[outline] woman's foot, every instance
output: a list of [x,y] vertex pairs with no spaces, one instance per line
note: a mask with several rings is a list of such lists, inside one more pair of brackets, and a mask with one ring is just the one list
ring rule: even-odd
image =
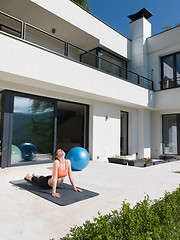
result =
[[24,177],[24,181],[25,180],[29,182],[31,182],[32,178],[33,177],[29,174],[28,174]]

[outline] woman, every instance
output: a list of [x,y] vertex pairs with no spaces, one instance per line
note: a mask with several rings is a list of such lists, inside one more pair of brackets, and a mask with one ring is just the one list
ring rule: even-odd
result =
[[57,149],[54,154],[54,157],[55,161],[53,163],[52,175],[44,177],[45,176],[40,176],[33,174],[32,175],[32,176],[29,174],[26,175],[24,179],[33,183],[41,187],[50,188],[52,188],[52,196],[55,197],[59,198],[61,197],[59,193],[56,193],[56,187],[60,186],[63,182],[66,176],[68,175],[71,183],[74,189],[74,191],[78,192],[82,192],[82,190],[77,188],[76,187],[74,181],[73,174],[72,176],[71,164],[70,160],[66,160],[65,157],[65,152],[61,149]]

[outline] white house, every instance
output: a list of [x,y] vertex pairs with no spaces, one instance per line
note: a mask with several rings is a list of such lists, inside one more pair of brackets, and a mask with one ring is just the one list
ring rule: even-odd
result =
[[127,155],[132,158],[150,157],[157,158],[162,155],[180,155],[180,90],[179,86],[180,82],[180,26],[153,36],[151,34],[151,24],[148,19],[153,15],[145,8],[130,16],[130,40],[70,0],[1,0],[0,7],[0,115],[1,150],[4,150],[1,157],[1,167],[40,163],[46,163],[52,161],[52,155],[56,147],[62,147],[67,153],[72,147],[79,146],[86,148],[89,152],[92,160],[107,161],[108,156],[121,155]]

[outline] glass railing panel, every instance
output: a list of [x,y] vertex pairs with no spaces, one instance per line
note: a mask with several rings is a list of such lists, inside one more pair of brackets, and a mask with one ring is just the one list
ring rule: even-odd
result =
[[121,68],[118,70],[120,70],[119,77],[125,79],[127,79],[127,69],[119,67]]
[[152,87],[152,81],[151,81],[148,79],[142,76],[139,76],[139,85],[145,88],[153,90],[152,89],[153,85]]
[[81,62],[82,62],[88,65],[95,67],[97,67],[97,61],[96,50],[90,52],[86,52],[86,53],[81,55]]
[[65,42],[60,40],[61,39],[56,38],[53,36],[45,32],[41,31],[40,30],[35,28],[31,26],[26,24],[26,28],[25,39],[26,40],[43,47],[56,53],[63,54],[64,56],[65,46]]
[[120,73],[120,67],[108,61],[103,59],[104,58],[99,58],[99,69],[102,70],[107,73],[112,74],[119,77]]
[[8,15],[3,14],[5,13],[0,12],[0,31],[2,31],[15,36],[20,37],[21,37],[21,32],[22,22],[13,18]]
[[80,56],[86,51],[78,47],[71,44],[68,44],[69,48],[68,46],[68,57],[75,60],[80,61]]
[[138,75],[137,74],[127,70],[127,79],[128,81],[137,85],[138,83]]

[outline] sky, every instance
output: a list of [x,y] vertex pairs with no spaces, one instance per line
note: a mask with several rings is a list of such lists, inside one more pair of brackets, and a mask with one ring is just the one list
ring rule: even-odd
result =
[[136,13],[144,7],[150,11],[154,15],[148,19],[151,23],[152,27],[152,35],[158,34],[163,31],[162,27],[165,25],[163,24],[175,26],[180,23],[180,0],[122,0],[89,0],[88,6],[89,6],[92,14],[99,18],[104,22],[112,27],[125,36],[129,38],[130,32],[130,28],[129,23],[132,21],[126,16]]

